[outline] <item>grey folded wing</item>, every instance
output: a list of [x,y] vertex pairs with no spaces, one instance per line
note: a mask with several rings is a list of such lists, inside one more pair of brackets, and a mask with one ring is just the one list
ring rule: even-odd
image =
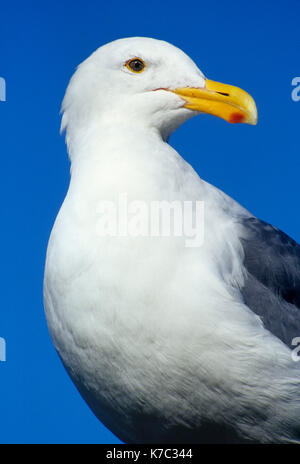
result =
[[295,337],[300,337],[300,247],[294,240],[278,229],[254,217],[250,217],[241,219],[242,233],[241,241],[244,251],[244,264],[248,272],[241,292],[248,307],[261,318],[265,328],[271,332],[291,348],[293,348],[292,341]]

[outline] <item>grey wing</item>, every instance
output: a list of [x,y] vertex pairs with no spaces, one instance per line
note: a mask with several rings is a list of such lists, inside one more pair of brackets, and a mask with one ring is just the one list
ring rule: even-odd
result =
[[280,230],[254,217],[248,217],[240,221],[243,231],[241,240],[244,251],[244,264],[248,272],[241,292],[248,307],[260,317],[266,329],[271,332],[291,348],[293,348],[292,341],[294,337],[300,337],[300,246],[292,239]]

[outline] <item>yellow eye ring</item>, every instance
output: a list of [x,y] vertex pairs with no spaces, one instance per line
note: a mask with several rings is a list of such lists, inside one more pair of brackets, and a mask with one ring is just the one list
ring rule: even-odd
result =
[[146,65],[144,61],[140,58],[136,57],[135,58],[128,60],[125,64],[128,69],[132,72],[136,73],[140,73],[144,71],[146,67]]

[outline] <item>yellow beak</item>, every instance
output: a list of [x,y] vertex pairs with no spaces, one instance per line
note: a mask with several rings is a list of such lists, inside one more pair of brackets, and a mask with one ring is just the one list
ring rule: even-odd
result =
[[211,114],[222,118],[231,123],[246,123],[254,125],[257,123],[257,111],[255,103],[252,97],[245,91],[237,87],[216,82],[206,79],[206,86],[203,88],[191,88],[187,87],[183,88],[178,88],[172,91],[181,97],[186,102],[184,106],[185,107],[195,111]]

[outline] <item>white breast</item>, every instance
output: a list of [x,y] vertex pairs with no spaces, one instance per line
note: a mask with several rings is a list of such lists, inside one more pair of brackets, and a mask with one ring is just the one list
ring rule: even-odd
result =
[[[262,350],[264,357],[258,356],[267,336],[259,319],[242,303],[238,288],[243,283],[243,271],[241,250],[236,224],[225,212],[229,207],[238,214],[247,214],[218,190],[200,180],[196,173],[166,144],[161,143],[160,163],[155,143],[151,159],[140,151],[127,153],[126,162],[109,142],[110,157],[84,159],[73,165],[70,189],[54,226],[48,248],[45,276],[45,308],[50,331],[57,350],[66,368],[80,391],[97,416],[125,441],[138,441],[139,416],[165,417],[167,422],[199,424],[202,420],[224,415],[227,420],[241,413],[253,399],[250,391],[245,391],[241,401],[232,401],[251,371],[255,375],[261,369],[270,371],[270,359],[276,360],[273,340]],[[127,192],[128,200],[205,200],[204,245],[196,249],[184,247],[184,237],[101,237],[96,234],[97,205],[101,200],[116,199],[121,192]],[[263,395],[266,379],[264,374],[261,378],[262,401],[257,401],[259,411],[264,404]],[[230,412],[226,404],[237,405]]]

